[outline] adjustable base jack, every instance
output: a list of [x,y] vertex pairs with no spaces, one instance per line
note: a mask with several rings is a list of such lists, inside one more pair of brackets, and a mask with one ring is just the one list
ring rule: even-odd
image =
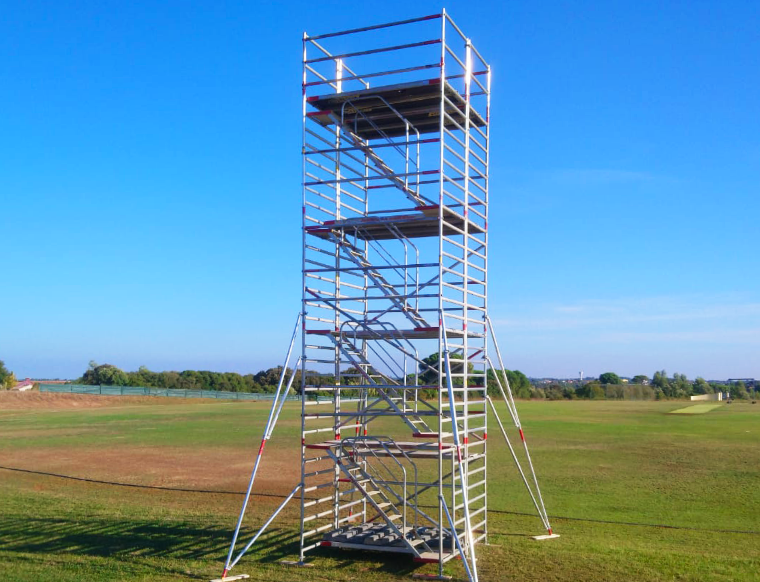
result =
[[250,576],[246,574],[240,574],[238,575],[226,576],[222,578],[211,580],[211,582],[230,582],[236,580],[246,579],[250,578]]

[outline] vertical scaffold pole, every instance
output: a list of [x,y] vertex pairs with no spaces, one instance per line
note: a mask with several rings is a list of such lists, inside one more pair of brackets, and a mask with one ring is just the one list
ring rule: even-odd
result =
[[[301,484],[305,484],[305,440],[304,436],[305,424],[306,372],[306,327],[307,307],[306,300],[302,297],[301,309],[302,313],[301,362],[301,413],[300,417],[301,425],[301,467],[300,476]],[[306,176],[306,166],[305,145],[306,141],[307,73],[307,57],[308,35],[304,30],[302,44],[302,161],[302,176]],[[299,563],[304,563],[304,513],[305,493],[303,485],[300,490]],[[306,249],[306,235],[305,228],[307,224],[306,209],[306,186],[302,182],[302,217],[301,240],[302,249]],[[306,255],[302,250],[301,261],[301,289],[306,289]]]
[[[445,317],[443,311],[441,313],[441,319],[444,324],[444,347],[446,378],[452,429],[462,490],[462,501],[465,524],[465,534],[471,562],[471,578],[472,582],[478,582],[474,538],[471,524],[467,481],[464,477],[464,466],[462,458],[462,446],[460,440],[451,373],[450,356],[447,337],[445,331]],[[452,530],[452,536],[456,536],[456,531]],[[445,507],[442,496],[441,496],[440,501]]]
[[439,536],[438,550],[439,558],[438,563],[439,577],[443,577],[443,552],[444,548],[443,525],[444,513],[442,500],[444,492],[443,481],[444,477],[443,468],[443,418],[442,414],[443,402],[443,385],[441,367],[444,355],[442,346],[446,333],[442,315],[444,311],[443,296],[443,245],[444,169],[445,147],[445,81],[446,39],[446,8],[442,9],[441,26],[440,85],[439,135],[440,143],[438,217],[438,280],[439,292],[438,296],[439,322],[438,355],[438,489],[439,506],[438,510]]

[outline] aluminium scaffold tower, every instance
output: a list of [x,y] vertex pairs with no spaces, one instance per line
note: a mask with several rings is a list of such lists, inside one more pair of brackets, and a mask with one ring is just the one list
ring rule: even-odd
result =
[[[480,53],[446,13],[303,38],[303,301],[221,579],[239,578],[227,575],[289,501],[297,497],[301,507],[299,564],[309,551],[322,546],[409,554],[415,561],[439,564],[439,577],[447,560],[461,556],[469,580],[478,581],[476,546],[487,538],[487,419],[492,412],[547,533],[536,538],[557,537],[552,532],[508,382],[488,312],[489,146],[491,70]],[[241,549],[236,548],[241,525],[266,443],[270,437],[295,378],[300,382],[302,455],[300,481],[253,538]],[[504,402],[523,446],[517,455],[487,389],[488,382]],[[289,379],[286,373],[299,335],[302,352]]]

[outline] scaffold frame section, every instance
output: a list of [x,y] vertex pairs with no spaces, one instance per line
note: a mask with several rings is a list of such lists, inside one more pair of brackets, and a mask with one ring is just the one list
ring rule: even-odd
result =
[[[302,307],[297,325],[302,351],[288,385],[299,375],[301,399],[301,476],[291,495],[300,498],[299,564],[316,548],[328,547],[407,554],[420,563],[437,563],[440,577],[446,562],[460,556],[470,581],[478,581],[476,546],[488,538],[487,447],[489,409],[495,418],[546,531],[552,534],[525,439],[488,314],[488,225],[491,68],[445,11],[432,16],[303,37]],[[270,437],[283,405],[274,401],[225,567],[225,576],[254,542],[273,517],[233,561],[234,549],[266,440]],[[488,392],[489,382],[502,398],[524,445],[517,454]],[[293,348],[294,334],[277,393],[279,398]]]

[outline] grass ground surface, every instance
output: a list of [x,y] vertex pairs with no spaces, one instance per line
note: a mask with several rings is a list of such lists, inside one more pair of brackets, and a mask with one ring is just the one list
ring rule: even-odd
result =
[[[507,513],[532,511],[504,444],[493,433],[489,448],[489,508],[489,545],[479,549],[480,580],[593,581],[610,580],[748,581],[760,578],[760,505],[757,494],[760,472],[760,406],[736,402],[699,415],[668,415],[684,405],[678,402],[645,402],[563,401],[518,403],[553,527],[562,538],[538,543],[527,536],[543,533],[538,518]],[[12,582],[167,581],[207,580],[219,576],[241,499],[241,495],[171,491],[108,485],[0,469],[0,580]],[[232,491],[244,490],[268,411],[265,403],[178,401],[167,399],[126,400],[116,397],[78,397],[74,395],[37,395],[29,399],[0,397],[0,465],[137,485]],[[433,565],[418,566],[406,558],[323,549],[312,555],[313,569],[293,569],[278,564],[297,555],[297,505],[283,512],[259,548],[244,558],[236,571],[250,574],[253,580],[294,581],[408,581],[413,572],[434,573]],[[287,405],[263,463],[255,491],[279,496],[288,493],[299,478],[299,407]],[[248,534],[267,517],[282,499],[264,496],[255,498],[246,523]],[[447,572],[463,580],[462,564],[448,563]],[[634,524],[663,524],[675,529]]]

